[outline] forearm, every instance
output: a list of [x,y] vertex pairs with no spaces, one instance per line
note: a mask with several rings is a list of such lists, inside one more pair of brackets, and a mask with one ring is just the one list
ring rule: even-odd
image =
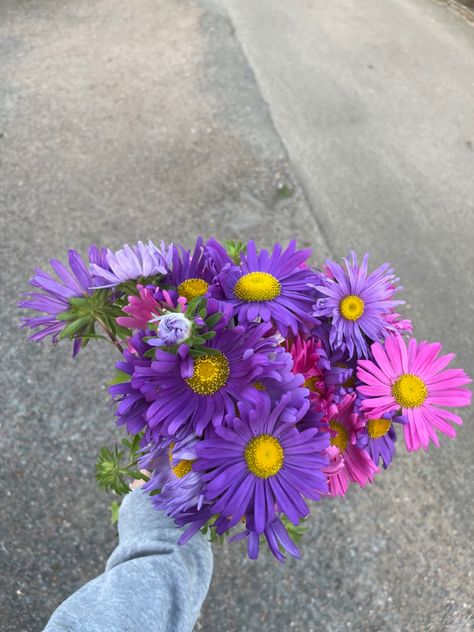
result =
[[178,632],[192,630],[202,603],[207,593],[212,573],[212,553],[209,543],[198,533],[184,547],[176,544],[180,532],[174,527],[172,521],[161,512],[154,509],[143,491],[135,490],[126,496],[120,509],[119,526],[119,544],[110,557],[104,573],[84,586],[65,601],[54,613],[44,632],[74,631],[85,632],[136,632]]

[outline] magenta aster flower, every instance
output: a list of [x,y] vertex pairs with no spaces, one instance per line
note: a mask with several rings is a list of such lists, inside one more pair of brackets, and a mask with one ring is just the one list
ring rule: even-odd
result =
[[[147,366],[137,366],[134,372],[132,383],[151,403],[147,412],[147,423],[154,434],[172,435],[185,425],[199,436],[210,422],[217,426],[221,424],[225,415],[235,411],[235,404],[257,379],[272,371],[272,361],[270,357],[276,346],[275,337],[263,338],[269,329],[269,325],[263,324],[244,328],[239,326],[231,329],[218,331],[215,337],[206,343],[203,355],[193,358],[188,353],[188,349],[183,344],[176,356],[157,348],[156,359]],[[212,350],[209,354],[205,353],[206,346]]]
[[137,287],[139,294],[138,296],[132,295],[128,297],[128,304],[122,308],[128,316],[118,317],[117,320],[118,324],[129,329],[145,329],[149,326],[149,322],[155,317],[161,314],[161,306],[154,296],[154,289],[149,287],[145,287],[139,284]]
[[[52,337],[53,343],[57,343],[60,334],[67,324],[67,322],[56,317],[61,313],[70,309],[70,299],[93,295],[92,294],[94,284],[87,265],[76,250],[68,250],[69,271],[59,260],[53,259],[49,262],[58,279],[38,268],[29,282],[32,287],[39,288],[40,292],[32,292],[23,294],[28,299],[18,302],[19,307],[30,309],[41,312],[41,316],[22,318],[22,327],[29,327],[36,331],[28,338],[33,341],[39,341],[48,336]],[[77,337],[74,341],[73,357],[77,354],[81,346],[81,338]],[[94,246],[90,246],[89,253],[91,258],[100,256],[100,251]]]
[[[241,254],[241,267],[226,265],[217,278],[217,284],[212,290],[218,297],[228,301],[234,306],[234,312],[242,323],[252,322],[258,319],[265,322],[272,321],[285,338],[291,330],[296,336],[300,328],[310,328],[318,322],[311,316],[311,307],[314,300],[313,291],[310,286],[316,282],[318,276],[308,268],[303,266],[311,254],[311,249],[296,251],[296,242],[292,241],[284,252],[278,243],[271,254],[263,249],[257,253],[254,241],[249,241],[246,254]],[[219,295],[222,290],[223,296]]]
[[172,254],[172,245],[168,249],[162,241],[161,250],[151,242],[144,244],[140,241],[135,246],[126,245],[115,253],[108,248],[106,256],[107,267],[95,263],[91,263],[91,272],[97,280],[97,287],[113,287],[130,280],[135,280],[152,277],[158,275],[164,275],[168,273]]
[[196,447],[198,457],[192,468],[202,473],[205,500],[212,503],[212,512],[228,519],[227,528],[235,526],[246,513],[253,515],[254,529],[260,535],[275,520],[278,511],[283,512],[294,525],[309,514],[309,509],[303,498],[317,500],[327,492],[326,478],[322,470],[328,465],[324,452],[328,444],[328,435],[312,428],[299,433],[294,425],[280,420],[291,394],[285,395],[274,408],[268,395],[262,393],[257,402],[242,401],[238,404],[239,416],[234,418],[230,427],[216,427],[215,432],[216,437],[202,440]]
[[367,398],[362,401],[362,406],[365,413],[373,417],[381,417],[385,413],[399,409],[409,422],[404,425],[405,442],[409,451],[414,451],[422,448],[427,449],[430,441],[439,446],[436,430],[451,437],[455,436],[455,431],[449,422],[462,425],[462,419],[456,414],[441,407],[448,406],[459,407],[471,404],[471,392],[462,386],[472,382],[462,369],[445,369],[455,355],[451,354],[438,356],[442,347],[440,343],[418,342],[414,339],[409,340],[408,347],[400,334],[388,338],[383,346],[379,343],[373,344],[371,348],[374,360],[359,360],[357,375],[364,384],[358,387],[359,392]]
[[329,343],[333,349],[343,348],[350,356],[354,355],[368,357],[368,342],[383,340],[395,329],[386,317],[394,307],[404,302],[393,299],[396,288],[396,279],[388,264],[384,264],[369,275],[367,270],[368,254],[364,255],[361,265],[359,267],[355,253],[351,253],[351,260],[345,259],[346,272],[338,263],[331,261],[326,262],[328,273],[320,277],[321,283],[315,288],[325,296],[316,301],[314,314],[317,318],[326,317],[332,319]]
[[354,409],[356,395],[346,395],[339,405],[332,405],[329,411],[328,420],[331,437],[330,442],[332,447],[338,449],[339,453],[332,452],[330,465],[337,464],[341,455],[343,467],[338,467],[329,479],[329,488],[331,495],[345,495],[349,483],[356,483],[363,487],[372,482],[375,474],[379,470],[367,452],[356,444],[356,431],[360,426],[358,416]]

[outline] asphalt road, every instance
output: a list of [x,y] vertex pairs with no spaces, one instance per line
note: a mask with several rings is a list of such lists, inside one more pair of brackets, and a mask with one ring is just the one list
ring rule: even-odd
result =
[[[258,239],[263,246],[297,237],[301,245],[314,245],[316,261],[344,255],[350,248],[372,251],[374,265],[389,259],[403,280],[408,313],[420,338],[440,339],[466,369],[474,374],[473,328],[474,146],[474,28],[444,5],[426,0],[348,1],[288,0],[144,0],[135,4],[118,0],[32,1],[3,0],[0,5],[0,275],[2,292],[0,445],[2,457],[0,484],[0,628],[6,632],[41,630],[51,611],[71,592],[100,571],[116,540],[108,521],[107,499],[94,488],[93,465],[98,447],[117,438],[105,387],[115,355],[111,348],[90,347],[74,362],[67,349],[28,344],[18,326],[15,301],[34,268],[74,247],[84,252],[90,241],[114,247],[148,237],[191,243],[195,235]],[[457,441],[442,440],[442,449],[410,456],[401,450],[393,466],[368,490],[352,490],[347,499],[321,503],[314,511],[302,548],[303,560],[279,566],[267,555],[256,564],[247,560],[238,544],[215,550],[215,576],[196,629],[206,631],[430,631],[466,632],[474,627],[473,528],[472,496],[474,432],[472,411],[467,413]]]

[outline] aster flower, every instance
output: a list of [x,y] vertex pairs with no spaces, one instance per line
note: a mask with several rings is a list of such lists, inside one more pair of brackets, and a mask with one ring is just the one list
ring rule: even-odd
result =
[[396,415],[395,411],[384,413],[380,418],[370,418],[362,420],[363,425],[360,430],[356,432],[357,438],[356,445],[368,451],[374,463],[378,465],[381,459],[384,470],[389,466],[395,453],[396,432],[393,423],[406,423],[406,419],[400,416]]
[[297,336],[294,340],[285,342],[286,349],[289,351],[293,360],[293,373],[302,374],[304,378],[304,385],[310,392],[309,398],[312,405],[316,410],[321,410],[325,409],[330,393],[326,383],[324,366],[329,365],[326,361],[325,353],[321,346],[320,342],[313,337],[305,339],[301,336]]
[[318,322],[311,316],[311,306],[314,301],[313,292],[310,285],[315,283],[317,276],[308,268],[302,266],[311,254],[311,249],[296,251],[296,242],[292,241],[284,252],[279,244],[275,245],[272,254],[263,249],[257,254],[254,240],[248,242],[246,255],[241,254],[241,266],[225,266],[217,278],[217,282],[212,289],[213,295],[230,302],[234,307],[234,312],[242,323],[252,322],[258,319],[265,322],[272,321],[285,338],[290,330],[296,336],[300,329],[310,328]]
[[458,407],[470,405],[471,395],[469,389],[461,388],[472,381],[462,369],[445,369],[455,354],[439,355],[442,347],[440,343],[418,342],[411,338],[408,345],[399,334],[388,338],[383,346],[379,343],[374,343],[371,348],[373,360],[359,360],[357,375],[363,384],[358,387],[359,392],[367,398],[362,400],[362,406],[365,413],[373,417],[380,417],[389,412],[401,410],[403,416],[409,420],[404,426],[404,436],[408,451],[414,451],[422,448],[427,449],[430,441],[439,446],[436,429],[450,437],[455,437],[455,431],[449,422],[462,425],[462,419],[456,414],[441,407]]
[[128,315],[119,317],[117,319],[118,324],[124,327],[132,329],[146,329],[153,318],[161,313],[161,308],[160,304],[155,298],[155,290],[150,287],[145,287],[139,284],[137,285],[138,295],[130,295],[128,298],[128,304],[121,309]]
[[172,255],[171,270],[166,280],[169,285],[176,287],[177,294],[184,297],[189,301],[199,296],[205,296],[214,278],[214,273],[210,270],[207,257],[205,256],[202,238],[198,237],[192,254],[181,246],[173,246],[172,251]]
[[211,421],[216,426],[221,424],[225,415],[234,412],[236,403],[255,381],[271,371],[272,363],[270,356],[277,346],[274,338],[263,338],[270,328],[263,324],[245,328],[239,327],[217,332],[214,338],[207,341],[199,356],[192,358],[186,345],[181,346],[176,356],[157,348],[156,359],[147,366],[137,366],[133,375],[132,385],[141,390],[143,397],[154,400],[150,405],[146,416],[147,422],[153,434],[172,435],[184,426],[200,436]]
[[202,440],[196,447],[198,457],[192,469],[202,473],[205,500],[212,503],[212,512],[228,519],[227,529],[234,527],[247,514],[253,515],[255,533],[262,534],[282,511],[295,526],[310,513],[304,498],[319,500],[327,491],[326,478],[322,471],[327,464],[324,451],[328,444],[328,433],[318,433],[316,428],[299,433],[294,425],[282,421],[280,417],[286,406],[290,395],[286,395],[274,408],[268,395],[263,392],[256,403],[241,401],[238,405],[239,417],[234,417],[231,426],[215,428],[216,437]]
[[116,414],[118,426],[125,425],[129,434],[138,434],[146,425],[145,417],[149,404],[139,389],[133,386],[132,377],[136,368],[141,366],[146,367],[152,363],[144,354],[152,348],[144,340],[153,333],[148,330],[140,330],[130,338],[129,348],[123,351],[123,360],[116,363],[116,367],[122,379],[117,383],[109,386],[108,392],[118,404]]
[[337,464],[341,455],[343,467],[339,467],[329,478],[329,489],[331,495],[345,495],[349,483],[356,483],[363,487],[372,482],[375,474],[379,470],[367,452],[356,444],[356,430],[360,427],[357,414],[354,410],[356,394],[346,395],[339,405],[332,405],[329,410],[328,421],[331,437],[330,442],[332,446],[338,449],[339,454],[332,450],[330,466]]
[[107,267],[104,267],[104,261],[100,264],[91,263],[91,272],[98,280],[97,287],[112,287],[131,280],[153,277],[159,275],[164,275],[168,273],[172,255],[172,245],[167,249],[163,241],[160,249],[151,242],[143,244],[140,240],[137,245],[132,246],[126,245],[115,253],[108,248],[106,256]]
[[[35,310],[44,315],[20,319],[23,323],[22,327],[29,327],[36,331],[28,338],[33,341],[39,341],[48,336],[52,337],[53,343],[57,343],[60,336],[68,324],[68,322],[57,317],[71,308],[70,300],[93,295],[93,281],[89,272],[88,267],[76,250],[68,250],[69,271],[60,261],[53,259],[49,262],[58,279],[37,267],[34,275],[28,283],[35,288],[39,288],[40,292],[32,292],[23,294],[28,298],[17,303],[19,307]],[[73,357],[77,354],[81,346],[80,328],[74,343]],[[91,246],[89,251],[92,256],[99,256],[99,252],[95,246]]]
[[355,253],[351,253],[351,260],[344,259],[346,271],[337,263],[331,260],[326,263],[329,273],[321,276],[321,283],[315,287],[324,297],[317,300],[315,305],[314,316],[318,318],[327,317],[332,319],[332,325],[329,337],[329,343],[333,349],[341,348],[347,351],[350,356],[354,355],[368,357],[368,342],[383,340],[395,329],[386,317],[394,307],[404,302],[393,299],[397,280],[388,264],[384,264],[369,275],[367,270],[368,254],[364,255],[362,262],[359,267]]
[[[260,376],[253,384],[253,389],[246,390],[246,397],[250,400],[258,399],[260,392],[266,392],[274,402],[278,402],[285,394],[290,393],[291,397],[289,398],[287,406],[281,417],[284,421],[295,423],[300,420],[309,408],[310,404],[308,397],[310,393],[304,382],[304,376],[295,372],[292,356],[281,347],[276,347],[272,354],[272,361],[264,375]],[[263,344],[268,344],[263,340]]]
[[188,339],[192,332],[193,322],[188,319],[186,315],[180,312],[168,312],[154,319],[158,323],[157,336],[155,340],[150,341],[153,346],[160,346],[164,344],[170,345],[183,343]]
[[153,495],[150,499],[156,508],[164,510],[166,514],[172,517],[182,514],[195,507],[201,509],[203,499],[201,491],[202,483],[200,475],[193,471],[192,465],[196,458],[196,446],[198,439],[193,435],[179,435],[173,439],[168,438],[160,442],[158,446],[151,446],[148,452],[139,459],[139,469],[153,470],[150,480],[143,487],[144,491],[152,492],[160,490],[159,494]]

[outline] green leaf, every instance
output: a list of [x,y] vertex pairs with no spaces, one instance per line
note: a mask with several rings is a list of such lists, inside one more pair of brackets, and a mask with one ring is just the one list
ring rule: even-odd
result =
[[84,316],[77,319],[78,320],[73,320],[63,329],[59,335],[59,339],[63,339],[67,337],[71,337],[88,324],[89,320],[89,316]]
[[245,253],[246,249],[246,244],[240,241],[229,240],[225,240],[224,243],[227,253],[237,265],[240,264],[240,257],[241,253]]
[[112,379],[107,382],[107,386],[112,386],[118,384],[125,383],[130,381],[132,377],[131,375],[123,371],[119,370],[117,370],[115,375]]
[[208,329],[213,329],[213,328],[222,318],[223,314],[219,312],[213,314],[206,319],[205,322]]
[[119,516],[120,503],[114,500],[110,503],[109,510],[111,513],[111,524],[113,525],[117,524]]

